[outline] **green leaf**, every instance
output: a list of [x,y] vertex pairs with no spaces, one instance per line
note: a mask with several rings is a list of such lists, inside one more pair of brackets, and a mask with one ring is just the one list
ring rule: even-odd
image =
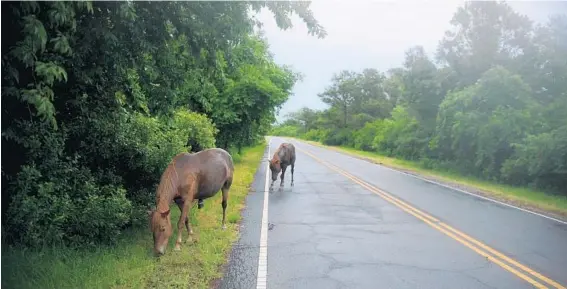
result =
[[54,85],[55,80],[60,81],[67,81],[67,74],[65,70],[60,66],[52,62],[45,63],[38,61],[36,63],[36,67],[35,71],[37,76],[41,78],[50,86]]
[[22,31],[25,36],[25,43],[30,46],[33,53],[36,53],[39,49],[41,52],[45,51],[46,45],[48,39],[46,30],[42,22],[36,18],[36,15],[28,15],[23,17],[24,25],[23,31]]

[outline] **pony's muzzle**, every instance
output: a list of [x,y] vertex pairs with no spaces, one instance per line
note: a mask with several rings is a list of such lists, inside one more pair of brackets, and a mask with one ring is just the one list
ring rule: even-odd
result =
[[159,257],[160,256],[164,255],[165,251],[165,246],[161,246],[160,248],[156,249],[154,249],[154,254]]

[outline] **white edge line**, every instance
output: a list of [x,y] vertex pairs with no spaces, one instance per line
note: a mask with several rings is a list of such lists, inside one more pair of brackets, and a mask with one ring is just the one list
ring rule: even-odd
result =
[[[447,188],[453,190],[475,197],[485,200],[489,201],[505,206],[512,208],[535,215],[551,220],[567,225],[567,222],[539,213],[526,209],[519,207],[506,203],[490,198],[473,193],[441,183],[423,178],[418,176],[401,171],[385,166],[371,162],[369,162],[375,165],[395,172],[410,176],[424,181],[430,183]],[[351,157],[356,158],[356,157],[343,153],[335,151],[338,153]],[[295,140],[302,144],[306,144],[314,147],[318,147],[313,145]]]
[[[267,250],[268,228],[268,219],[269,179],[269,163],[266,167],[266,173],[263,205],[261,227],[260,242],[258,264],[258,268],[256,286],[257,289],[267,289]],[[267,158],[270,159],[270,152],[271,138],[269,138],[268,143]]]

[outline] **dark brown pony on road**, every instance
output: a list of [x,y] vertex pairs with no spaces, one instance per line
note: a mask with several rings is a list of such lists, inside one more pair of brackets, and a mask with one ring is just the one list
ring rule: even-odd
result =
[[181,153],[175,156],[162,174],[156,195],[156,209],[149,212],[151,228],[154,241],[154,252],[159,255],[164,254],[169,238],[172,234],[172,227],[170,217],[170,202],[175,201],[181,211],[181,215],[177,224],[178,234],[175,250],[179,250],[182,242],[182,231],[184,223],[190,239],[193,232],[189,225],[189,214],[193,201],[206,199],[215,195],[218,191],[222,189],[222,207],[223,211],[222,228],[225,229],[226,210],[229,191],[233,178],[234,168],[231,155],[223,149],[213,148],[191,154],[187,153]]
[[281,172],[281,180],[280,187],[282,187],[284,182],[284,177],[287,167],[291,164],[291,187],[294,183],[294,177],[293,179],[294,172],[294,168],[296,156],[295,149],[294,145],[290,143],[282,143],[275,152],[269,164],[272,176],[272,182],[270,188],[277,179],[277,175]]

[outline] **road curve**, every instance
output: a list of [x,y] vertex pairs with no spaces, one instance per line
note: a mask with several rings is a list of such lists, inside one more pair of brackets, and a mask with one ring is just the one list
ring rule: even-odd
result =
[[[263,288],[257,280],[263,280],[263,258],[260,254],[262,218],[267,226],[267,288],[533,288],[565,288],[567,284],[567,225],[513,208],[478,198],[327,149],[292,140],[297,152],[294,187],[290,186],[290,171],[286,172],[284,190],[279,190],[277,183],[273,191],[265,192],[267,162],[260,164],[244,213],[240,239],[232,252],[219,288]],[[272,137],[269,150],[271,155],[285,139]],[[268,196],[268,204],[264,207],[264,196]]]

